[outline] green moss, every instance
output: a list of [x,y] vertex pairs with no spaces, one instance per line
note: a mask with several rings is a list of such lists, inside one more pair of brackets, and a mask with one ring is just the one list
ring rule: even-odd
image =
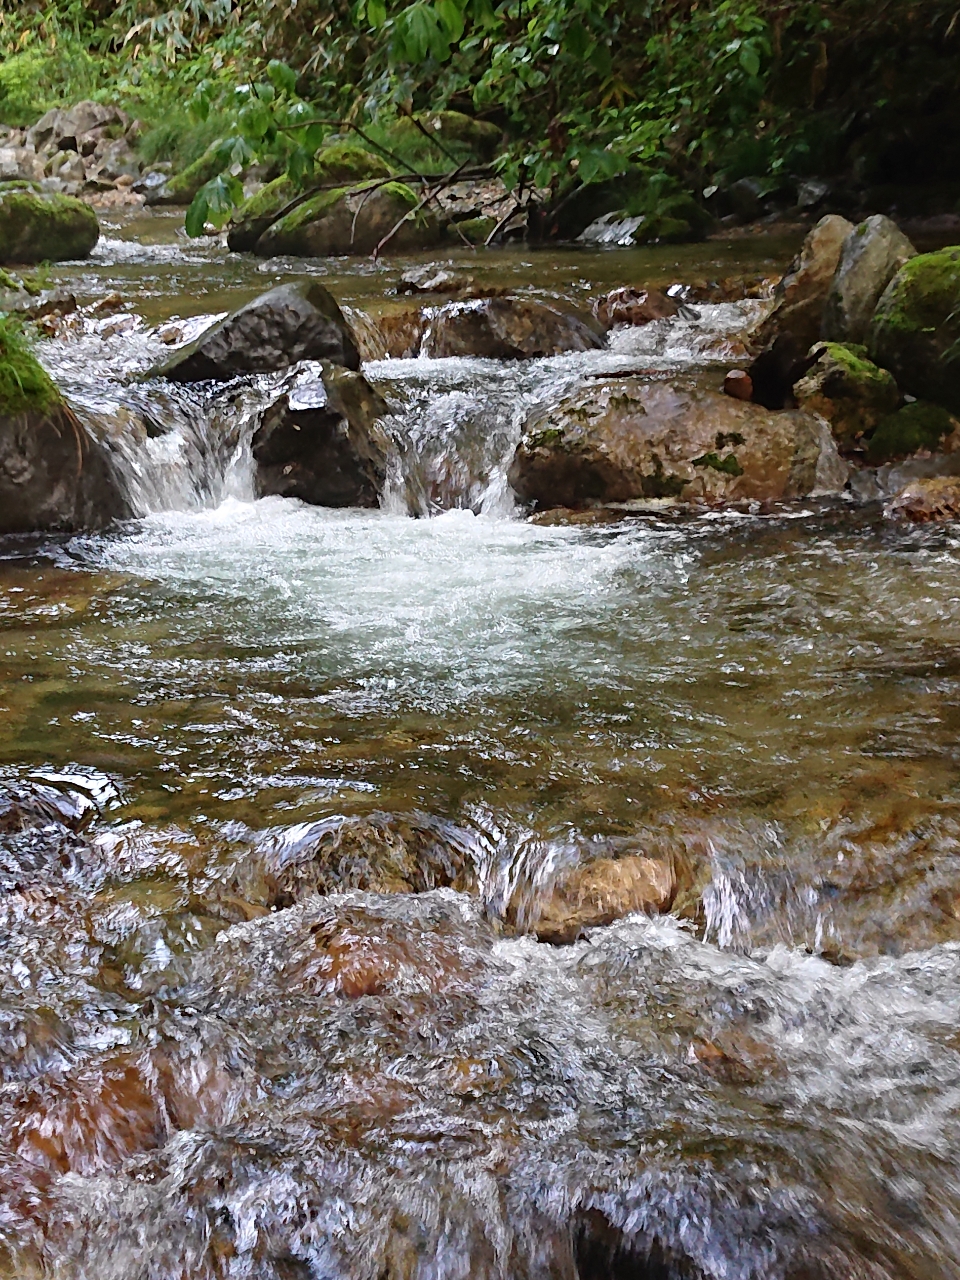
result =
[[936,405],[917,401],[882,419],[870,439],[867,449],[867,459],[875,465],[912,454],[922,449],[933,451],[937,449],[943,439],[956,425],[956,421],[948,411]]
[[282,233],[294,231],[305,225],[316,221],[327,213],[348,194],[348,188],[336,188],[320,192],[294,209],[274,224],[272,230]]
[[439,160],[444,156],[439,145],[430,145],[435,140],[459,161],[472,158],[489,161],[496,154],[502,135],[501,130],[491,123],[477,120],[458,111],[446,110],[421,114],[415,117],[427,135],[426,137],[413,118],[403,117],[395,122],[386,133],[386,141],[389,148],[403,155],[416,156],[427,155]]
[[906,262],[885,292],[878,305],[875,322],[887,330],[907,334],[936,329],[946,316],[954,313],[960,304],[960,247],[950,247],[936,252],[918,255]]
[[741,476],[744,472],[735,455],[731,453],[723,459],[716,453],[710,452],[692,460],[692,466],[707,467],[733,477]]
[[87,257],[99,238],[99,224],[94,210],[79,200],[60,194],[35,192],[18,188],[2,188],[0,192],[0,263],[18,263],[29,264],[47,261],[59,261]]
[[480,216],[449,225],[448,232],[453,239],[459,240],[463,237],[471,244],[483,244],[497,225],[497,218]]
[[297,196],[299,190],[289,177],[284,175],[266,184],[242,203],[235,212],[233,219],[236,223],[273,217]]
[[314,181],[344,184],[352,184],[367,179],[389,178],[391,170],[384,160],[356,144],[345,142],[333,144],[318,151],[315,156],[316,167]]
[[411,209],[418,203],[418,198],[410,187],[400,182],[387,182],[381,189],[384,194],[392,198],[399,204]]
[[220,155],[220,141],[217,140],[196,160],[179,173],[168,179],[163,188],[164,197],[168,202],[189,204],[202,186],[223,171],[223,165]]
[[19,324],[11,317],[0,315],[0,415],[10,416],[33,410],[50,409],[60,402],[60,396],[53,382],[34,356]]
[[527,438],[525,444],[528,449],[533,449],[558,445],[563,439],[563,430],[556,428],[549,428],[534,434]]

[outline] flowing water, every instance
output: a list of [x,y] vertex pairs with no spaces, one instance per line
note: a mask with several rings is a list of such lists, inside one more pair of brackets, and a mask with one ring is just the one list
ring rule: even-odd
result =
[[[960,1274],[960,537],[953,528],[895,528],[872,507],[819,499],[777,510],[690,514],[654,507],[602,526],[539,527],[517,512],[505,476],[525,411],[593,372],[699,366],[716,379],[752,304],[702,308],[700,317],[619,334],[608,351],[508,366],[482,360],[384,360],[364,370],[388,401],[395,452],[381,510],[324,510],[277,498],[254,500],[249,438],[261,407],[297,374],[237,383],[213,393],[138,378],[166,351],[153,326],[171,316],[215,315],[296,272],[317,271],[348,306],[376,308],[397,276],[397,265],[257,263],[210,245],[182,248],[163,216],[116,228],[91,263],[61,271],[84,301],[119,288],[142,317],[46,343],[41,352],[85,419],[116,439],[137,518],[104,535],[0,543],[0,948],[0,1275],[98,1280],[600,1280],[939,1280]],[[632,252],[477,255],[471,272],[575,300],[600,287],[781,267],[792,246],[760,242]],[[564,876],[638,857],[670,870],[669,910],[600,924],[565,947],[538,941],[539,924]]]

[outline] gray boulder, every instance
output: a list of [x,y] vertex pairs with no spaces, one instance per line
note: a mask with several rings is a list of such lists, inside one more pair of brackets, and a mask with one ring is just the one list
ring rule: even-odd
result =
[[255,299],[208,330],[159,371],[160,375],[177,382],[225,381],[241,374],[279,371],[305,360],[328,360],[354,370],[360,367],[360,358],[349,326],[334,298],[323,286],[313,280],[279,286]]
[[324,365],[322,377],[295,385],[266,410],[251,443],[257,470],[258,494],[296,497],[309,504],[331,507],[376,507],[384,480],[390,441],[379,419],[387,411],[385,403],[361,375],[333,365]]
[[861,223],[848,234],[843,243],[840,260],[826,300],[820,336],[827,341],[860,344],[865,340],[875,308],[884,290],[906,261],[916,255],[915,248],[894,222],[883,215],[874,215]]
[[544,303],[529,299],[495,297],[452,303],[427,311],[421,353],[430,357],[475,356],[502,359],[524,359],[602,348],[604,340],[579,317]]
[[752,344],[758,352],[769,348],[776,339],[788,335],[792,344],[800,353],[804,353],[819,339],[824,307],[838,266],[845,241],[854,228],[850,222],[838,215],[827,215],[819,221],[806,237],[800,252],[775,290],[773,309],[753,337]]

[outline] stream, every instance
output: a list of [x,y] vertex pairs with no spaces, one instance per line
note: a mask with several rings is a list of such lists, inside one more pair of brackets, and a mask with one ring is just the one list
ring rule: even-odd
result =
[[[186,333],[279,282],[316,273],[347,309],[378,311],[411,261],[264,262],[180,238],[172,216],[116,216],[90,261],[51,270],[84,304],[119,291],[131,312],[41,344],[38,353],[87,421],[147,425],[122,448],[134,519],[102,535],[0,540],[0,1278],[60,1280],[954,1280],[960,1273],[960,537],[954,525],[896,526],[874,505],[818,497],[772,510],[688,511],[656,503],[607,525],[538,525],[523,518],[505,478],[526,412],[590,373],[698,368],[719,381],[754,302],[698,306],[698,316],[616,333],[607,350],[513,364],[473,359],[371,361],[363,371],[387,401],[395,450],[380,510],[329,510],[255,493],[249,443],[260,409],[297,375],[263,375],[213,390],[140,379],[167,352],[156,327],[178,316]],[[782,272],[794,242],[759,238],[608,252],[516,249],[450,255],[482,282],[577,302],[617,285]],[[669,869],[673,890],[662,914],[630,913],[559,946],[538,940],[538,922],[562,878],[598,860],[645,858]]]

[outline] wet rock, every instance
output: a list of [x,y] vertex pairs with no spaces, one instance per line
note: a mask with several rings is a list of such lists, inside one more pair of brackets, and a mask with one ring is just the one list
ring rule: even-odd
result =
[[164,178],[162,183],[149,185],[143,192],[147,205],[189,205],[202,186],[222,172],[224,166],[220,154],[221,143],[218,139],[196,160],[179,173]]
[[635,326],[645,325],[655,320],[676,316],[680,310],[680,304],[673,298],[656,290],[638,289],[624,287],[612,291],[596,304],[595,313],[600,324],[607,329],[619,324]]
[[134,123],[126,113],[116,107],[90,101],[83,101],[67,109],[54,108],[45,113],[26,133],[27,144],[39,149],[46,147],[56,150],[82,151],[78,140],[92,135],[95,140],[105,136],[119,137],[133,127]]
[[359,368],[360,360],[349,326],[334,298],[323,286],[313,280],[278,286],[250,302],[204,333],[160,371],[162,376],[177,382],[212,380],[224,381],[243,373],[273,372],[306,360],[329,360],[355,370]]
[[373,253],[399,223],[399,228],[385,247],[385,251],[393,253],[431,247],[441,240],[440,226],[433,214],[424,209],[414,212],[419,200],[409,186],[398,182],[388,182],[378,187],[335,188],[323,191],[300,204],[269,227],[256,242],[254,253],[264,257],[286,254],[304,257],[322,257]]
[[402,273],[396,289],[397,294],[409,294],[432,293],[461,295],[472,292],[475,287],[475,282],[472,276],[444,268],[433,262],[419,267],[410,268]]
[[99,240],[99,224],[95,213],[89,206],[68,196],[19,187],[0,187],[0,264],[28,264],[46,261],[59,261],[86,258]]
[[0,535],[41,531],[71,531],[100,528],[130,512],[108,453],[100,443],[92,438],[66,404],[55,404],[48,408],[23,410],[11,415],[0,406]]
[[561,507],[547,509],[533,514],[528,520],[532,524],[545,527],[581,526],[592,526],[616,523],[624,518],[624,511],[613,507],[600,506],[586,509],[576,509]]
[[906,261],[917,255],[913,245],[894,222],[882,215],[874,215],[861,223],[848,234],[843,243],[840,260],[827,297],[822,320],[821,335],[827,341],[838,343],[861,343],[865,340],[878,300],[889,283]]
[[819,221],[807,236],[800,252],[775,290],[773,309],[753,337],[754,350],[765,351],[779,337],[789,335],[798,351],[803,354],[819,339],[824,308],[841,256],[845,240],[854,229],[852,224],[838,215],[827,215]]
[[427,313],[421,353],[430,357],[475,356],[502,359],[525,359],[601,348],[603,340],[580,318],[547,304],[529,299],[499,297],[452,303]]
[[918,479],[911,482],[895,495],[885,508],[884,514],[889,517],[903,519],[916,523],[926,523],[951,521],[960,518],[960,476],[939,476],[925,479]]
[[753,382],[749,374],[743,370],[736,369],[728,372],[725,376],[723,386],[724,394],[741,401],[750,401],[753,396]]
[[540,941],[557,944],[572,943],[588,928],[609,924],[626,915],[638,912],[653,914],[668,910],[675,892],[675,877],[670,864],[643,857],[634,856],[617,859],[600,859],[566,873],[554,884],[551,895],[540,907],[534,931]]
[[896,410],[900,397],[895,381],[887,370],[879,368],[867,359],[866,347],[831,343],[818,343],[809,353],[816,360],[805,375],[794,385],[793,392],[800,407],[808,412],[820,414],[827,419],[842,450],[850,451],[858,448],[865,437],[869,437],[882,419]]
[[824,421],[803,412],[773,412],[700,387],[694,379],[678,379],[669,383],[632,377],[602,379],[582,387],[556,405],[536,410],[529,418],[510,470],[510,482],[520,498],[543,507],[580,507],[594,503],[669,497],[690,501],[784,500],[815,492],[841,490],[847,473]]
[[960,246],[913,257],[903,266],[884,291],[874,314],[867,339],[867,346],[872,359],[892,372],[903,392],[941,404],[954,412],[960,412]]
[[352,144],[339,142],[316,152],[313,176],[304,192],[285,175],[270,181],[246,200],[232,215],[227,234],[228,247],[233,251],[253,251],[260,237],[293,205],[309,200],[311,188],[361,182],[365,179],[374,180],[389,178],[390,170],[382,159]]
[[377,324],[384,341],[387,355],[392,358],[412,358],[420,354],[424,328],[424,317],[420,308],[406,308],[401,310],[391,309],[381,312],[377,318]]
[[257,466],[258,494],[296,497],[314,505],[334,507],[376,507],[384,479],[389,441],[378,419],[387,411],[384,403],[360,374],[330,365],[324,367],[322,379],[297,384],[266,411],[252,441],[252,453]]
[[875,466],[919,453],[931,453],[942,450],[953,453],[960,445],[960,421],[943,408],[921,401],[915,401],[881,419],[867,443],[867,460]]

